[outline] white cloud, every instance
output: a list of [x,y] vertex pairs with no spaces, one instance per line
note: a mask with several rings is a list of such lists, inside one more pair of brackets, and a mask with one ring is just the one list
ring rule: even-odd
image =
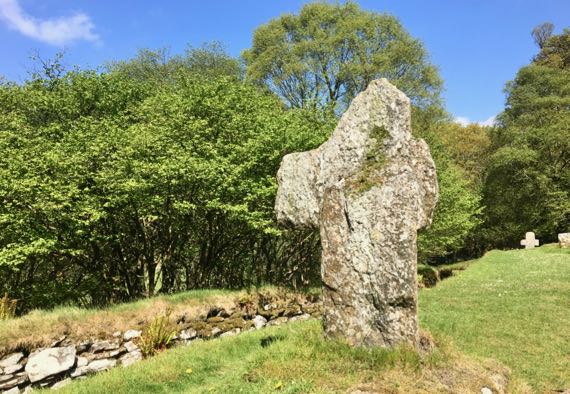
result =
[[485,126],[493,126],[496,120],[496,115],[494,116],[492,116],[486,120],[482,122],[478,122],[480,125]]
[[463,117],[459,116],[454,119],[454,121],[457,123],[461,124],[462,126],[466,126],[472,123],[467,117]]
[[0,0],[0,19],[4,20],[10,28],[14,29],[27,36],[49,44],[60,46],[79,40],[84,40],[91,41],[96,43],[100,42],[99,36],[94,32],[94,25],[89,16],[83,13],[78,13],[71,16],[40,20],[25,13],[20,6],[17,0]]
[[462,126],[466,126],[473,123],[478,124],[482,126],[493,126],[495,122],[496,118],[496,115],[495,115],[483,121],[471,121],[468,117],[458,116],[453,119],[457,123],[461,124]]

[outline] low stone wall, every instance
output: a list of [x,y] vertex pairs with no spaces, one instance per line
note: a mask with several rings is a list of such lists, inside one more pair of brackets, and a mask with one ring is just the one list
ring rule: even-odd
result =
[[[81,379],[92,374],[119,366],[126,367],[141,360],[143,356],[138,344],[143,330],[132,329],[124,332],[116,332],[109,338],[74,340],[64,337],[55,340],[49,347],[36,349],[30,351],[24,350],[4,356],[0,361],[0,393],[5,394],[27,393],[34,387],[49,387],[56,389],[68,383],[73,379]],[[314,300],[281,300],[274,302],[266,302],[262,299],[244,300],[237,303],[235,308],[229,310],[213,307],[203,316],[191,318],[184,315],[176,318],[176,335],[173,340],[173,346],[186,346],[197,340],[206,340],[218,337],[232,336],[244,331],[260,329],[267,326],[279,325],[291,321],[305,320],[314,317],[320,317],[322,313],[322,304]]]

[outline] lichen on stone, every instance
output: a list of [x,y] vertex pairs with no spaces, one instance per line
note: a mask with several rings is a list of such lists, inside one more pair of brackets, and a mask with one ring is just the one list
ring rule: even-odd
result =
[[371,130],[368,137],[369,144],[366,150],[362,166],[358,172],[347,179],[347,185],[349,191],[357,194],[361,194],[382,183],[382,171],[388,162],[388,158],[384,151],[384,141],[391,136],[385,127],[374,125]]

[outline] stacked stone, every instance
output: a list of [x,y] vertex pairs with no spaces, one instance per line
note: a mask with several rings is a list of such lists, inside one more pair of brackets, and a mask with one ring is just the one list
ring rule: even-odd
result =
[[[62,337],[52,343],[49,347],[36,349],[29,353],[22,351],[13,353],[0,358],[0,394],[17,394],[29,392],[32,387],[49,387],[56,389],[65,385],[73,379],[82,379],[88,375],[107,370],[117,366],[127,367],[141,360],[143,356],[137,344],[142,334],[141,330],[132,329],[124,332],[116,332],[109,338],[96,340],[88,339],[77,341]],[[286,322],[304,320],[314,317],[319,318],[322,313],[322,305],[318,302],[303,302],[303,303],[279,305],[275,303],[268,303],[246,312],[238,308],[228,311],[222,308],[211,308],[207,314],[191,320],[186,316],[180,316],[177,320],[177,332],[173,340],[175,346],[189,345],[195,341],[236,335],[244,331],[261,329],[266,326],[280,325]]]

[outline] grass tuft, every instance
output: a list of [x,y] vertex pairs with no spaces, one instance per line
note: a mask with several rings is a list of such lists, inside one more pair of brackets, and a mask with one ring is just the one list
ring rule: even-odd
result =
[[5,293],[4,297],[0,298],[0,320],[6,320],[14,318],[17,304],[17,301],[9,298],[7,293]]

